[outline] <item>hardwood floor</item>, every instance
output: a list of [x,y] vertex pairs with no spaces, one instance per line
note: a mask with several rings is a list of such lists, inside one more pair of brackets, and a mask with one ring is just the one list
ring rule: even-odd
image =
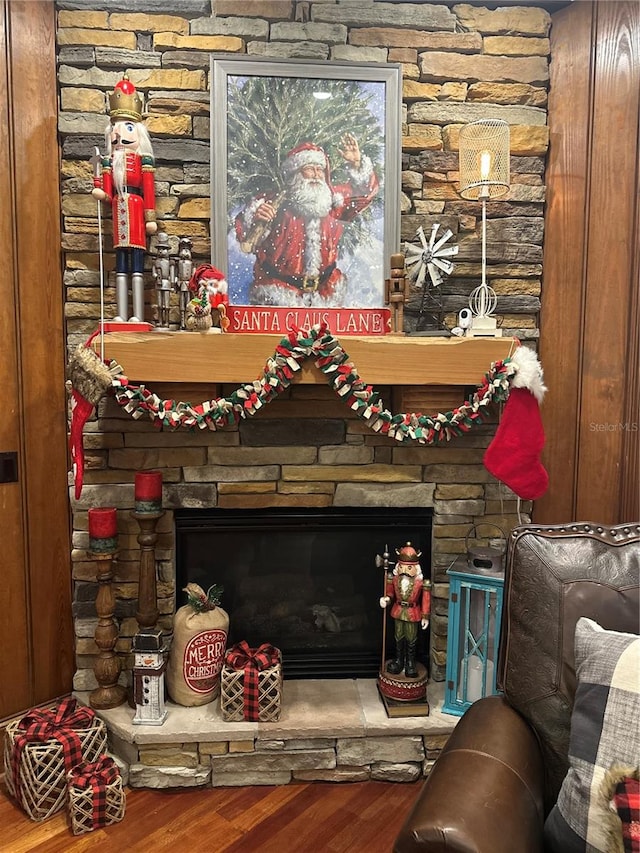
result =
[[360,783],[298,783],[282,786],[231,788],[201,788],[173,790],[127,789],[126,813],[123,822],[79,836],[73,836],[64,810],[41,823],[32,822],[9,796],[4,783],[0,784],[0,849],[5,853],[142,853],[289,853],[389,853],[402,823],[423,783],[392,783],[369,781]]

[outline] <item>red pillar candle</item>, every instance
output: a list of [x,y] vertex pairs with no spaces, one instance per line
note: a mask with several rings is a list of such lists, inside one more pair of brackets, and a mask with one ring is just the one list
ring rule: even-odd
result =
[[115,508],[94,508],[88,510],[89,542],[90,551],[97,553],[114,553],[117,549],[117,514]]
[[138,513],[156,513],[162,511],[162,472],[158,471],[142,471],[135,474],[134,500],[135,504],[135,511]]

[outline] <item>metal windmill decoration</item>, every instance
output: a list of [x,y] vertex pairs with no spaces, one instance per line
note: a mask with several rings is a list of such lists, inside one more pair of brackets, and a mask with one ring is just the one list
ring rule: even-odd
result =
[[438,237],[440,223],[433,223],[428,240],[422,226],[417,229],[416,236],[420,243],[419,247],[412,243],[405,242],[406,265],[409,281],[416,287],[423,290],[416,331],[424,331],[428,321],[427,311],[429,311],[438,328],[442,327],[442,293],[439,288],[444,280],[444,275],[450,275],[456,266],[448,259],[457,255],[459,248],[457,244],[446,245],[454,233],[448,228]]

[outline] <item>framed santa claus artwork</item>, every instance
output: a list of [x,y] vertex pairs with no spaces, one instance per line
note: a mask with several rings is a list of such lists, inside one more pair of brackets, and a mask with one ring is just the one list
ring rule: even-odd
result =
[[284,61],[212,55],[211,156],[212,263],[223,271],[228,283],[230,331],[280,334],[326,322],[335,335],[375,335],[390,332],[389,312],[385,305],[385,281],[389,276],[389,263],[400,242],[399,190],[401,139],[401,65],[392,64]]

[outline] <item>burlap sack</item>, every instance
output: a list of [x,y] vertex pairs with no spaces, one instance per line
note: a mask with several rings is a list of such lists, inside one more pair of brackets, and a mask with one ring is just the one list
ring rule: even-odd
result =
[[219,596],[223,589],[213,585],[206,594],[197,584],[190,584],[184,590],[188,596],[188,603],[176,611],[173,626],[173,635],[166,675],[166,682],[169,696],[175,703],[185,706],[198,706],[210,702],[220,694],[220,674],[223,663],[227,640],[229,620],[228,614],[219,606]]

